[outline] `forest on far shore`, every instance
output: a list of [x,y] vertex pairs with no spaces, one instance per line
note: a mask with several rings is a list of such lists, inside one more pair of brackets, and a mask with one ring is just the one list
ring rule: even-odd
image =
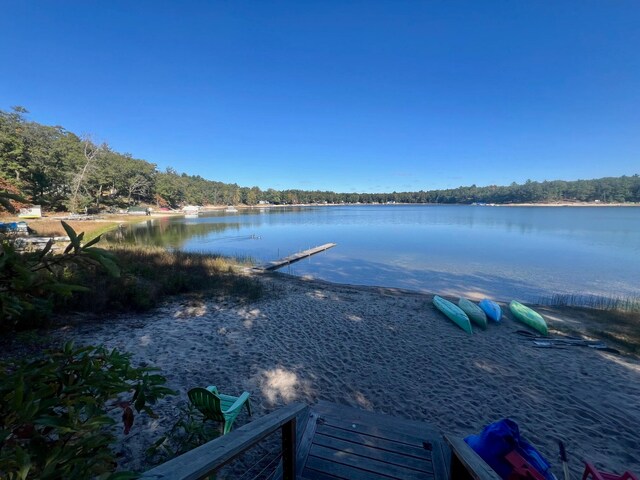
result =
[[453,204],[490,203],[499,204],[522,203],[587,202],[615,203],[640,202],[640,175],[569,181],[528,181],[523,184],[478,187],[474,185],[442,190],[380,193],[341,193],[322,191],[260,189],[256,187],[246,187],[205,179],[200,176],[181,173],[172,168],[160,172],[155,164],[128,154],[116,152],[106,144],[96,144],[87,137],[81,137],[59,126],[48,126],[26,119],[27,110],[22,107],[13,107],[11,111],[0,110],[0,189],[21,195],[29,201],[51,211],[121,208],[142,204],[174,208],[189,204],[196,205],[255,205],[261,202],[280,205],[322,203],[438,203]]

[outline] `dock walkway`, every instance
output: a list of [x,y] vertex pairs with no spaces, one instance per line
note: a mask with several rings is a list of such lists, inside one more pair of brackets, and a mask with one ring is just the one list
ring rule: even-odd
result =
[[285,266],[329,249],[337,245],[336,243],[329,243],[309,249],[294,254],[281,259],[270,262],[254,268],[257,270],[270,271],[276,270]]

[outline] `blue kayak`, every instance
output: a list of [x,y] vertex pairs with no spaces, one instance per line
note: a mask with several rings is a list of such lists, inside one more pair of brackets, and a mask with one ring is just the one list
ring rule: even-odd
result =
[[491,300],[487,299],[483,299],[483,300],[479,302],[479,307],[486,313],[487,317],[496,322],[501,322],[502,311],[500,306],[496,303]]

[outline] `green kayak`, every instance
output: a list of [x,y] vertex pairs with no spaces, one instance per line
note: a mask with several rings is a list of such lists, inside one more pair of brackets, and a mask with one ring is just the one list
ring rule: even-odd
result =
[[439,310],[457,325],[465,331],[470,334],[472,333],[472,328],[468,317],[459,307],[447,300],[435,295],[433,299],[433,303],[436,307]]
[[509,305],[511,311],[515,318],[544,335],[548,335],[548,327],[543,317],[532,309],[514,300]]
[[462,311],[466,312],[465,313],[472,322],[479,326],[483,329],[487,329],[487,317],[485,313],[479,306],[467,299],[461,297],[458,302],[458,305]]

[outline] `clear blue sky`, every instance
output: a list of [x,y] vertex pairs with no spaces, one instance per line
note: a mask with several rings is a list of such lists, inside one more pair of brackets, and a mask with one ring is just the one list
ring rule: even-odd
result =
[[211,179],[247,186],[377,192],[441,188],[472,184],[507,184],[513,181],[590,178],[640,173],[640,4],[639,0],[467,1],[184,1],[3,1],[0,10],[0,110],[19,104],[29,109],[33,120],[92,135],[116,149],[157,164]]

